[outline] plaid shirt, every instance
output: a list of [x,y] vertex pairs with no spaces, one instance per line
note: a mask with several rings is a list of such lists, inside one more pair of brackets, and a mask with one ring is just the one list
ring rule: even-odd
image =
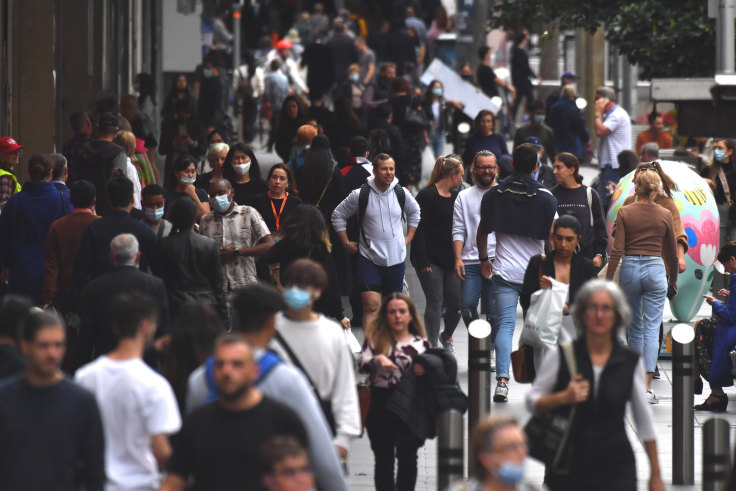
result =
[[[220,247],[234,247],[239,249],[253,247],[264,237],[270,234],[268,227],[259,213],[253,208],[249,206],[242,206],[236,204],[229,214],[223,216],[214,212],[208,213],[201,218],[200,229],[201,234],[216,241]],[[223,288],[226,292],[231,290],[257,281],[255,261],[252,256],[237,256],[233,260],[222,266],[223,274]]]
[[14,194],[15,188],[15,181],[9,175],[5,175],[0,177],[0,206],[4,206],[12,194]]

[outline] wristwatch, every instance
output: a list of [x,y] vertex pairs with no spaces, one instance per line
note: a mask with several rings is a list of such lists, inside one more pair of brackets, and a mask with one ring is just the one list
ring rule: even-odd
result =
[[236,247],[235,249],[234,247],[234,253],[236,256],[240,256],[240,249]]
[[489,260],[489,257],[487,256],[485,257],[479,257],[480,262],[483,263]]

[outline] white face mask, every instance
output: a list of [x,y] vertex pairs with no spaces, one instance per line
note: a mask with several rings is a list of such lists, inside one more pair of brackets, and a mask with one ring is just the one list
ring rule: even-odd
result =
[[251,164],[249,161],[248,163],[242,164],[232,164],[232,166],[236,174],[240,177],[242,177],[248,174]]

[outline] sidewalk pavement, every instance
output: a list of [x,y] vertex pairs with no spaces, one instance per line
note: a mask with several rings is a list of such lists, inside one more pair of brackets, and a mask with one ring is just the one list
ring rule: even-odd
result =
[[[691,490],[702,489],[702,426],[711,417],[726,418],[731,429],[731,449],[736,439],[736,387],[724,389],[732,403],[727,413],[694,412],[694,452],[695,482],[693,486],[672,486],[673,452],[672,436],[673,432],[672,395],[673,387],[672,364],[671,360],[660,360],[658,364],[661,378],[653,381],[653,389],[659,398],[660,404],[652,406],[654,416],[660,467],[664,481],[668,489],[679,490]],[[367,435],[352,442],[349,460],[349,481],[351,490],[364,490],[373,489],[373,457]],[[436,443],[435,439],[427,441],[418,456],[418,468],[417,491],[435,491],[437,486]],[[491,403],[491,414],[514,415],[523,425],[530,416],[525,406],[525,398],[531,386],[527,384],[518,384],[512,381],[509,385],[509,403]],[[648,490],[649,463],[643,446],[636,437],[636,427],[629,409],[626,420],[628,433],[637,460],[638,490]],[[468,334],[461,320],[454,335],[454,340],[459,372],[459,382],[467,394],[468,374],[467,366],[468,356]],[[425,301],[415,273],[407,267],[407,278],[410,294],[417,304],[418,312],[424,312]],[[540,486],[544,476],[544,466],[529,458],[526,465],[526,479]],[[698,319],[710,316],[712,308],[704,303],[695,319],[690,322],[692,326]],[[519,307],[513,345],[517,347],[522,324]],[[667,304],[664,317],[667,330],[676,323]],[[706,382],[703,395],[693,397],[696,404],[702,402],[710,392]],[[467,416],[466,412],[465,462],[467,470]],[[357,327],[354,332],[362,343],[363,331]]]

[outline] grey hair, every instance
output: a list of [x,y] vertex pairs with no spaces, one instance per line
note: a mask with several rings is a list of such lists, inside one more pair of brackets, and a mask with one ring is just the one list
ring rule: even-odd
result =
[[603,86],[597,88],[595,92],[596,95],[599,95],[608,99],[612,102],[616,102],[617,100],[616,94],[614,90],[609,87]]
[[131,234],[120,234],[113,238],[110,244],[111,253],[116,264],[121,264],[130,263],[134,261],[139,251],[139,244],[137,238]]
[[224,184],[228,190],[229,190],[233,189],[232,184],[228,179],[222,178],[216,178],[218,179],[214,179],[210,182],[210,186],[212,186],[218,184]]
[[614,310],[616,314],[616,324],[612,332],[612,337],[615,339],[624,333],[631,321],[632,314],[627,300],[622,290],[616,283],[603,279],[594,279],[587,282],[580,288],[575,297],[571,310],[571,314],[575,328],[579,338],[583,338],[585,331],[585,327],[583,318],[588,301],[593,294],[604,290],[610,294],[614,304]]
[[654,159],[659,158],[659,145],[655,142],[649,142],[644,144],[643,145],[641,151],[641,155],[650,157]]
[[54,161],[55,165],[62,165],[62,161],[65,168],[67,165],[67,158],[63,155],[59,153],[53,153],[48,156]]
[[478,158],[481,157],[493,157],[495,163],[496,157],[494,153],[489,150],[481,150],[475,154],[473,158],[472,165],[473,166],[475,166]]
[[206,157],[208,161],[210,161],[218,157],[223,151],[228,152],[230,147],[227,143],[221,142],[217,142],[219,143],[214,143],[209,146]]
[[561,91],[560,98],[565,99],[571,99],[576,97],[577,95],[577,91],[575,86],[571,85],[568,84],[563,87]]

